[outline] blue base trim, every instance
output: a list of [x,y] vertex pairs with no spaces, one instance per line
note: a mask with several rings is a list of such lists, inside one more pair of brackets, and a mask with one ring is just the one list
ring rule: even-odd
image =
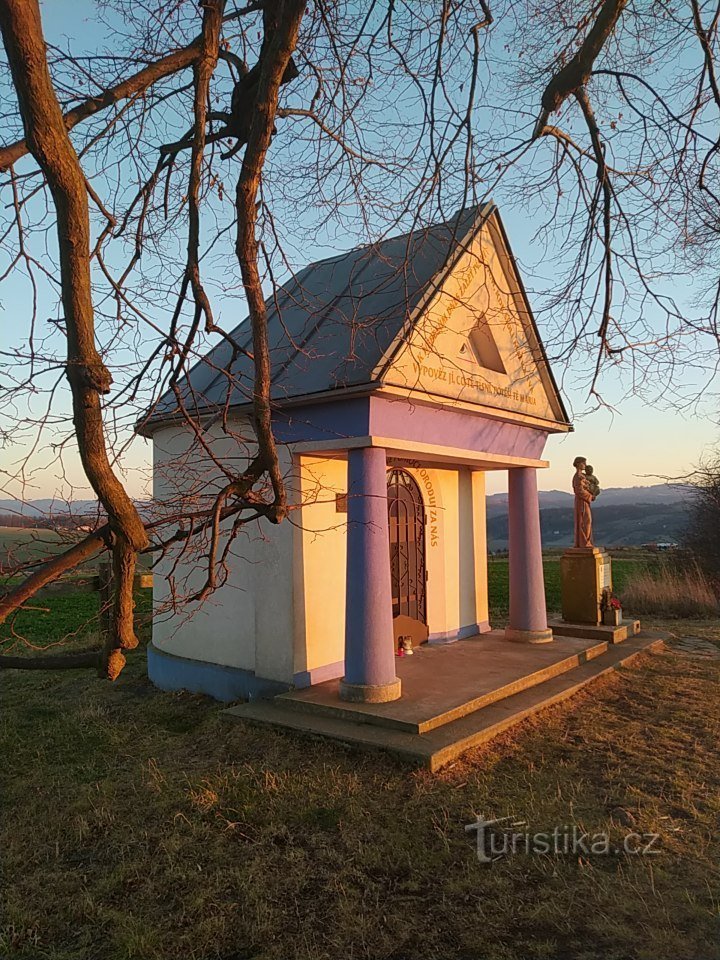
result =
[[147,649],[148,677],[161,690],[171,691],[186,690],[195,693],[206,694],[222,702],[229,702],[241,699],[250,700],[272,696],[290,690],[290,685],[259,677],[249,670],[175,656],[160,650],[151,643]]
[[458,639],[465,639],[465,638],[489,632],[491,628],[488,620],[481,623],[476,623],[459,629],[457,635]]
[[429,635],[428,642],[432,645],[439,645],[453,643],[457,641],[489,632],[491,628],[488,621],[469,625],[461,627],[456,630],[440,633],[433,633]]
[[299,689],[303,689],[322,682],[340,678],[344,675],[344,660],[331,664],[294,674],[293,681],[295,688]]

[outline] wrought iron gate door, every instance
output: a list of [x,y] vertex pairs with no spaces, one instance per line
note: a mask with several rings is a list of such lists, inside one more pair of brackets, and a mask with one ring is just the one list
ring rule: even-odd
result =
[[420,488],[412,476],[402,469],[392,469],[388,477],[388,499],[393,617],[405,616],[426,624],[426,569],[425,546],[425,512]]

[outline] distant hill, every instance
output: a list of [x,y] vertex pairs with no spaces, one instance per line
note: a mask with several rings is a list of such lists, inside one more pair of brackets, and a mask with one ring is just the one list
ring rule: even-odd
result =
[[0,504],[0,513],[13,514],[30,517],[36,516],[46,518],[53,516],[74,515],[85,515],[96,512],[99,508],[96,500],[77,500],[69,503],[56,499],[43,499],[23,501],[14,499],[1,499]]
[[[692,497],[693,488],[686,485],[673,485],[659,484],[650,486],[620,487],[602,489],[601,496],[598,500],[598,505],[633,504],[641,503],[652,504],[667,504],[685,502]],[[540,508],[563,507],[572,507],[574,498],[571,492],[554,490],[539,492]],[[487,496],[487,513],[488,517],[507,512],[508,493],[499,493]]]
[[[626,488],[607,488],[592,507],[594,540],[607,547],[634,546],[655,542],[677,542],[682,540],[688,521],[688,511],[692,498],[692,488],[685,486],[662,485]],[[539,495],[542,539],[544,547],[564,547],[572,544],[574,528],[574,498],[572,494],[559,491],[541,491]],[[507,514],[508,494],[496,494],[488,497],[488,545],[490,550],[503,550],[507,548],[508,527]]]
[[[634,546],[652,542],[681,540],[687,523],[688,507],[692,497],[692,488],[687,486],[659,484],[651,486],[604,489],[593,509],[595,540],[606,546]],[[73,517],[77,523],[97,515],[98,505],[94,500],[78,500],[69,504],[58,500],[41,499],[32,501],[0,500],[0,514],[45,520],[51,517],[60,525],[68,525],[66,518]],[[573,495],[567,491],[540,491],[541,525],[544,547],[563,547],[571,544],[573,537]],[[503,550],[507,548],[507,519],[508,497],[506,493],[489,495],[487,499],[488,543],[490,550]],[[146,512],[150,501],[140,501],[136,504],[142,513]]]

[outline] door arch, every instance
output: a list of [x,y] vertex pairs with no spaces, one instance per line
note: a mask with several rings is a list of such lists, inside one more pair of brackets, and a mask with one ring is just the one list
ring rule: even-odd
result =
[[395,468],[388,472],[388,508],[393,615],[397,634],[411,633],[414,643],[423,642],[428,637],[426,595],[426,561],[425,540],[426,520],[424,504],[420,488],[412,475],[403,469]]

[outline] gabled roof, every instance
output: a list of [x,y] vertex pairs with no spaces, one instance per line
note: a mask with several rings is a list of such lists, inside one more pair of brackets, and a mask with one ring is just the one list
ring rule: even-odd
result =
[[[460,210],[450,220],[314,263],[301,270],[266,301],[271,361],[272,397],[277,405],[345,393],[379,386],[385,378],[391,379],[393,358],[409,342],[418,319],[488,218],[497,211],[491,202]],[[224,340],[199,361],[179,385],[188,410],[211,413],[226,406],[241,407],[251,404],[254,374],[252,359],[241,353],[232,360],[232,346]],[[169,391],[158,402],[144,426],[144,430],[179,413],[175,395]],[[548,367],[543,375],[554,397],[555,421],[569,422]],[[246,319],[231,334],[242,350],[252,351],[251,329]],[[527,306],[532,338],[539,344],[539,338]]]
[[[414,312],[417,305],[452,258],[459,243],[474,225],[482,208],[474,207],[460,211],[450,220],[372,245],[364,246],[305,267],[266,301],[271,358],[272,395],[278,402],[370,383],[373,371]],[[226,376],[233,348],[224,340],[193,367],[180,386],[186,401],[199,408],[225,405],[229,381],[234,382],[230,405],[242,405],[251,401],[254,370],[249,356],[237,356]],[[172,391],[160,398],[151,419],[163,418],[176,412],[177,402]],[[231,334],[242,348],[251,352],[251,331],[246,319]]]

